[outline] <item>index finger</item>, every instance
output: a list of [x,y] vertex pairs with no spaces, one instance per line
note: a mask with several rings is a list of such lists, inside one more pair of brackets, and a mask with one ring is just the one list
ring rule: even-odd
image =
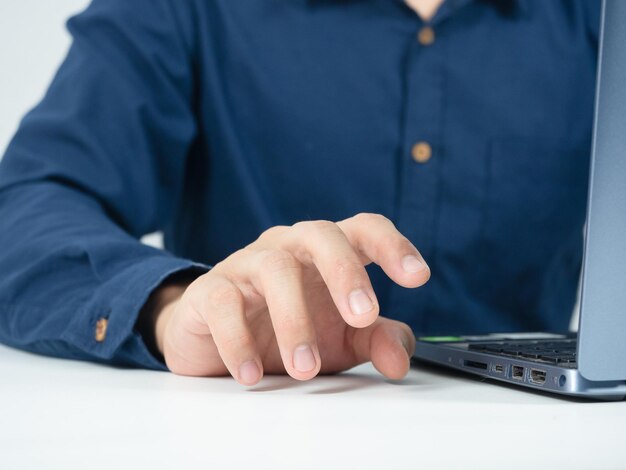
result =
[[379,265],[392,280],[403,287],[412,288],[418,287],[426,283],[430,277],[430,268],[418,250],[405,236],[401,234],[390,220],[381,215],[363,213],[337,223],[353,246],[365,259]]

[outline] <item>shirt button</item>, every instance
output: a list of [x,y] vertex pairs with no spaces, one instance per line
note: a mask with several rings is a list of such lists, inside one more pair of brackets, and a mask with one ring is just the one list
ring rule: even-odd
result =
[[425,163],[429,161],[432,156],[432,148],[428,143],[424,142],[419,142],[413,146],[412,151],[412,156],[415,162],[420,163]]
[[428,46],[434,43],[435,39],[435,33],[432,27],[428,26],[424,26],[418,33],[417,38],[419,43],[424,46]]
[[108,320],[105,318],[101,318],[97,321],[95,331],[95,340],[98,342],[102,342],[105,340],[107,331],[108,324]]

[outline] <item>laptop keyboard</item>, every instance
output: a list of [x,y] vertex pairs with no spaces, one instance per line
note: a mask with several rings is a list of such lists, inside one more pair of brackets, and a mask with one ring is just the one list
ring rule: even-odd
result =
[[498,354],[510,357],[516,357],[521,359],[572,367],[576,365],[576,338],[568,338],[566,339],[551,339],[524,341],[504,341],[480,343],[470,343],[468,349],[472,351],[489,353],[490,354]]

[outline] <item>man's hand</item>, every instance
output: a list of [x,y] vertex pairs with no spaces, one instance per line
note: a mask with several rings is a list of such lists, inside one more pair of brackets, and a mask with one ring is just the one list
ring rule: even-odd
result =
[[416,248],[382,215],[360,214],[352,218],[336,223],[324,221],[301,222],[289,227],[275,227],[266,231],[252,244],[230,256],[187,286],[170,286],[158,291],[151,314],[157,348],[163,355],[170,370],[177,374],[197,376],[217,376],[229,373],[241,384],[254,385],[264,373],[286,373],[298,380],[311,379],[319,373],[338,372],[370,360],[383,375],[393,379],[401,378],[407,373],[415,343],[414,337],[408,325],[379,316],[379,305],[364,266],[372,262],[378,264],[392,280],[404,287],[413,288],[423,285],[429,278],[431,272]]

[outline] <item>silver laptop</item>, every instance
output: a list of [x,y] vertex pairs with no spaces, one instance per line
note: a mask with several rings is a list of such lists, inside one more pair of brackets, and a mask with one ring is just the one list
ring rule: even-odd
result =
[[475,336],[443,336],[418,338],[414,358],[477,374],[481,376],[543,391],[567,395],[608,400],[622,400],[626,394],[626,0],[606,0],[603,4],[594,129],[581,290],[581,307],[578,334],[522,333]]

